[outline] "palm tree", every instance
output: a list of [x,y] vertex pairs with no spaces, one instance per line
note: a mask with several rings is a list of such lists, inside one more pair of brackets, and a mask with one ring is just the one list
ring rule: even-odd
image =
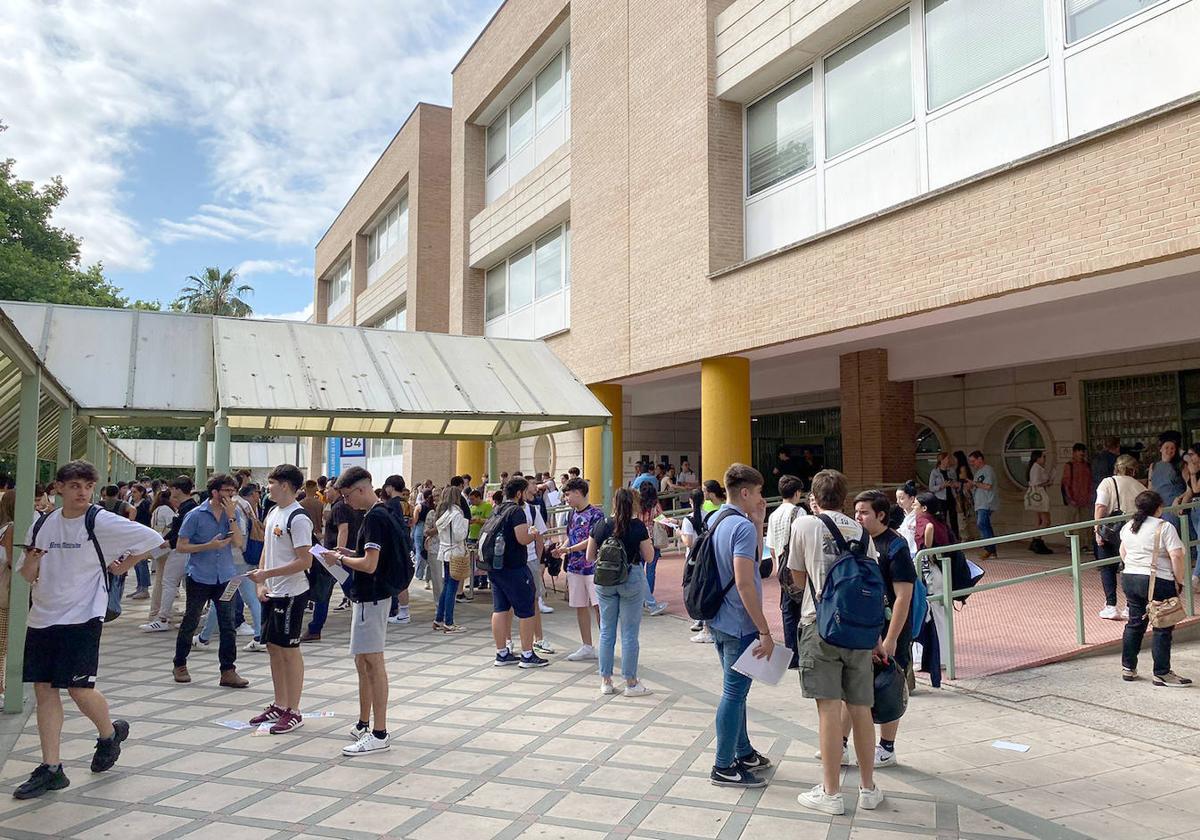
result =
[[236,317],[249,317],[252,313],[252,307],[241,298],[254,292],[249,284],[239,284],[237,274],[234,270],[221,271],[218,267],[207,267],[201,276],[187,276],[187,283],[172,307],[184,311],[201,314]]

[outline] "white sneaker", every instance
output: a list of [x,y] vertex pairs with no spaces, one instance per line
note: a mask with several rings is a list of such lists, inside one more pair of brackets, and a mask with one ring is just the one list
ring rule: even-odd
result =
[[1122,620],[1128,620],[1129,616],[1128,607],[1121,609],[1120,618]]
[[894,750],[887,750],[876,744],[874,766],[878,768],[894,766],[897,764],[896,754]]
[[261,642],[252,639],[244,648],[245,651],[250,652],[259,652],[267,650],[267,645]]
[[194,635],[192,641],[192,647],[207,647],[210,641],[201,639],[199,635]]
[[696,620],[693,624],[690,629],[692,633],[698,632],[704,629],[704,624],[702,620]]
[[354,743],[343,748],[342,753],[347,756],[354,756],[378,751],[390,750],[391,740],[390,734],[381,739],[375,737],[371,731],[367,731]]
[[690,641],[694,643],[707,644],[713,644],[713,636],[705,629],[691,637]]
[[823,785],[818,784],[808,791],[799,795],[796,799],[801,806],[830,815],[843,815],[845,811],[844,801],[841,793],[830,795],[825,792]]
[[658,616],[666,612],[669,605],[665,602],[659,602],[648,608],[648,612],[651,617]]
[[253,627],[247,623],[243,623],[236,628],[236,635],[241,636],[253,636],[254,632]]
[[140,625],[139,630],[146,632],[161,632],[169,630],[170,626],[165,622],[154,620]]
[[594,647],[590,645],[583,645],[565,658],[569,661],[577,661],[594,660],[598,658]]
[[395,616],[390,616],[387,620],[387,624],[400,625],[408,625],[411,621],[411,616],[403,616],[397,615]]
[[653,694],[653,691],[647,688],[644,683],[640,682],[632,686],[626,685],[624,692],[624,697],[638,697],[647,696]]
[[550,614],[555,612],[554,608],[545,603],[544,600],[539,599],[539,609],[542,614]]
[[858,807],[867,810],[874,810],[882,804],[885,797],[877,786],[869,790],[859,788],[859,794]]
[[614,686],[611,682],[606,682],[602,681],[601,694],[605,696],[613,695],[617,692]]
[[1120,620],[1120,615],[1115,605],[1106,605],[1098,614],[1098,618],[1109,620]]
[[552,645],[543,639],[534,641],[533,648],[535,652],[546,654],[553,654],[556,652]]

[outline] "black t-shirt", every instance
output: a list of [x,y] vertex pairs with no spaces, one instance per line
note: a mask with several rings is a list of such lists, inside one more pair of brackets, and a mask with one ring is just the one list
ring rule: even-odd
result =
[[135,521],[147,527],[151,527],[151,503],[149,498],[143,498],[141,502],[135,507]]
[[896,532],[889,529],[873,539],[879,558],[879,563],[885,582],[888,606],[894,606],[896,599],[894,584],[898,582],[916,584],[916,570],[906,540]]
[[383,504],[376,504],[364,515],[355,546],[357,555],[364,556],[368,548],[376,548],[380,551],[376,570],[370,574],[353,569],[352,584],[352,600],[362,603],[372,602],[390,598],[394,593],[386,583],[386,572],[390,565],[400,563],[398,535],[390,515]]
[[352,546],[356,544],[364,517],[364,513],[355,509],[342,499],[338,499],[331,507],[330,514],[324,528],[324,546],[329,549],[333,549],[337,544],[338,527],[342,524],[348,524],[347,546]]
[[[645,525],[640,519],[632,519],[620,539],[625,547],[627,558],[631,564],[642,564],[643,560],[640,549],[641,543],[650,538]],[[596,541],[597,549],[613,532],[613,519],[609,516],[593,528],[589,536]]]
[[198,506],[198,502],[193,497],[189,496],[180,504],[166,537],[170,547],[173,549],[177,548],[177,544],[180,528],[185,517],[191,510]]
[[525,567],[528,562],[528,547],[517,541],[515,528],[521,525],[530,524],[523,508],[513,505],[511,501],[505,501],[508,508],[502,514],[502,519],[499,526],[501,536],[505,539],[503,562],[503,569],[517,569]]

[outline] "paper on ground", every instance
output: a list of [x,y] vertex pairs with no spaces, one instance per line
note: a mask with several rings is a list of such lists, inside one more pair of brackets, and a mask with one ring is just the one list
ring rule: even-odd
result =
[[251,734],[253,736],[270,736],[270,730],[273,724],[270,722],[264,722],[257,727]]
[[322,555],[330,550],[319,544],[315,544],[310,547],[310,552],[316,561],[321,564],[323,568],[331,574],[339,584],[345,583],[349,576],[348,571],[343,567],[336,564],[330,565],[325,562]]
[[753,679],[773,686],[778,685],[786,671],[792,655],[790,650],[781,644],[776,644],[770,657],[765,659],[760,659],[753,656],[753,651],[760,645],[756,641],[748,647],[733,665],[733,670]]
[[216,722],[218,725],[235,730],[242,730],[252,728],[252,724],[243,721],[233,720],[221,720]]
[[1031,746],[1003,740],[997,740],[992,743],[992,747],[994,748],[1019,752],[1023,753],[1029,751],[1030,747]]

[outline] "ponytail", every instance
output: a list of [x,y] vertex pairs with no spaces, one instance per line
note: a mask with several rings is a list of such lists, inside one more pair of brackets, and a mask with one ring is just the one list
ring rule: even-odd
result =
[[1147,519],[1156,514],[1163,504],[1163,500],[1159,493],[1152,490],[1147,490],[1138,494],[1135,500],[1136,511],[1131,520],[1131,532],[1136,534]]

